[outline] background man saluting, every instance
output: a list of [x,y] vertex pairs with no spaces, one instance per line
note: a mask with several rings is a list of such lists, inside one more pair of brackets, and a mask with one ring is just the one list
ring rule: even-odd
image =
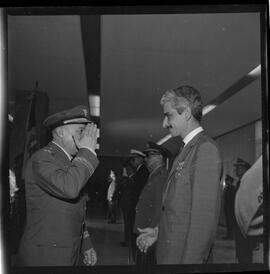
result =
[[77,107],[51,115],[44,121],[44,125],[52,131],[53,140],[45,147],[36,152],[29,160],[26,167],[25,174],[26,203],[27,211],[26,227],[20,244],[18,260],[18,265],[23,266],[69,266],[78,265],[81,252],[83,256],[83,262],[87,265],[94,265],[97,260],[96,253],[93,247],[88,233],[84,226],[85,212],[85,207],[87,199],[82,190],[96,168],[99,162],[95,152],[97,137],[97,128],[89,119],[89,112],[86,106],[77,106]]

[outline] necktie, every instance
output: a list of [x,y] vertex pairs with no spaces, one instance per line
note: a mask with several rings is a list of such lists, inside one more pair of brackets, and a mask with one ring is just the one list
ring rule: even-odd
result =
[[179,153],[181,153],[181,152],[184,147],[185,143],[182,141],[181,141],[179,149]]

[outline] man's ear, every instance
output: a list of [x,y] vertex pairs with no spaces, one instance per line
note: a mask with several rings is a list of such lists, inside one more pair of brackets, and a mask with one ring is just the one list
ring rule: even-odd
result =
[[192,117],[192,115],[190,107],[186,107],[185,111],[184,109],[185,113],[186,114],[184,114],[187,121],[191,119]]

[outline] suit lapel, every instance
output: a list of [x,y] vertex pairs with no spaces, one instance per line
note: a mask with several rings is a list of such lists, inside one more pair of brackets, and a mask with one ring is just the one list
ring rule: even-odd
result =
[[191,146],[189,143],[188,145],[184,147],[176,157],[174,161],[168,177],[168,179],[171,177],[175,170],[177,165],[178,165],[178,163],[182,162],[185,158],[191,147]]
[[179,165],[184,165],[185,161],[186,158],[189,153],[193,147],[204,133],[203,131],[199,133],[198,133],[180,152],[175,159],[173,163],[172,167],[168,176],[167,182],[168,182],[165,190],[163,196],[163,203],[165,199],[166,198],[171,181],[172,176],[174,175],[176,170]]

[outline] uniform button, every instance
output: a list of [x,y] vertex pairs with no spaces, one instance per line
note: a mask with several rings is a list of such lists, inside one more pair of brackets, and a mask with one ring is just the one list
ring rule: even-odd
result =
[[53,246],[56,247],[57,246],[54,242]]

